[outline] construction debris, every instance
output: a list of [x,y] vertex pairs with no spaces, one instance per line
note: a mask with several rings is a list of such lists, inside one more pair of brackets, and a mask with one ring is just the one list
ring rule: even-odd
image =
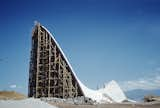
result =
[[82,105],[86,104],[89,105],[97,104],[96,103],[96,102],[89,98],[87,98],[83,96],[79,97],[71,98],[64,99],[51,97],[47,98],[41,98],[41,100],[46,102],[49,103],[53,103],[60,104],[62,103],[65,104],[63,103],[68,104]]

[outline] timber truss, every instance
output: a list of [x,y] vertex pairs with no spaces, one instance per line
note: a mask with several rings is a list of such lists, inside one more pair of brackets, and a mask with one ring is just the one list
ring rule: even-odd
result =
[[68,64],[64,56],[56,42],[54,38],[47,30],[47,29],[42,26],[38,23],[37,23],[34,28],[33,30],[32,37],[32,45],[30,61],[29,78],[29,85],[28,96],[31,97],[39,98],[40,97],[48,97],[67,98],[81,96],[83,96],[84,95],[76,78],[73,73],[71,68]]

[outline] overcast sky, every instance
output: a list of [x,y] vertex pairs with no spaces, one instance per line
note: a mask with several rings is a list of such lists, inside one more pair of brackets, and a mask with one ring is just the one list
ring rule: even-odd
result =
[[80,80],[90,88],[96,89],[98,85],[99,87],[111,80],[116,80],[124,90],[143,89],[147,90],[150,89],[160,89],[160,0],[36,0],[1,0],[0,7],[0,74],[0,90],[16,90],[21,92],[27,94],[28,84],[29,63],[31,44],[31,33],[34,25],[34,21],[38,21],[47,28],[53,34],[65,53]]

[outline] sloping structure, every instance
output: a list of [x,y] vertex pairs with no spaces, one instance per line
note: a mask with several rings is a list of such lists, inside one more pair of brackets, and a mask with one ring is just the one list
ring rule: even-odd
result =
[[51,33],[43,26],[38,23],[37,23],[33,31],[32,38],[32,43],[31,58],[30,62],[29,83],[29,91],[28,96],[31,97],[37,97],[35,98],[42,97],[50,97],[67,98],[71,97],[84,96],[101,103],[104,102],[112,103],[113,102],[121,102],[127,99],[123,92],[115,81],[111,81],[106,87],[98,90],[93,90],[86,87],[78,78],[75,73],[73,69],[59,45]]
[[29,83],[29,91],[28,96],[31,97],[37,97],[35,98],[42,97],[53,97],[64,98],[82,96],[84,95],[78,82],[77,79],[73,73],[72,69],[64,54],[58,44],[54,38],[46,28],[37,23],[33,31],[32,36],[32,45],[30,62]]

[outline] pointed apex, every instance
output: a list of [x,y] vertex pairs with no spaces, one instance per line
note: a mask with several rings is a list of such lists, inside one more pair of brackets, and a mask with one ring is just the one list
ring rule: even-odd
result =
[[39,23],[36,19],[34,22],[35,27],[36,26],[40,26],[40,21]]
[[111,81],[107,84],[106,84],[105,88],[109,88],[107,89],[112,88],[116,88],[121,90],[121,89],[118,83],[114,80]]
[[118,83],[114,80],[111,81],[107,84],[114,84],[118,85]]
[[111,80],[110,82],[114,83],[118,83],[114,80]]
[[108,88],[106,87],[113,85],[118,85],[118,83],[114,80],[109,81],[111,82],[105,83],[104,88]]

